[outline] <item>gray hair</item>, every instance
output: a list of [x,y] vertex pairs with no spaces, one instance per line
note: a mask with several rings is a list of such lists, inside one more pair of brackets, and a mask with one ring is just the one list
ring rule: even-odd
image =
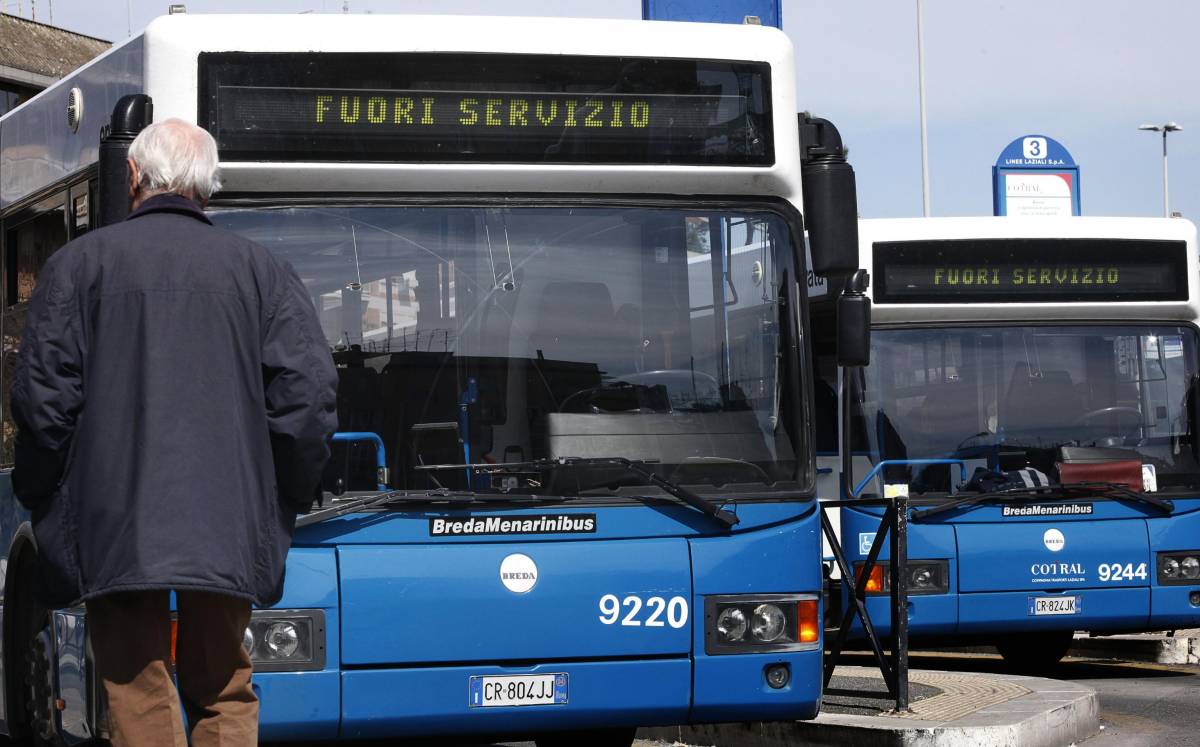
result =
[[139,172],[139,189],[149,194],[170,192],[193,196],[200,202],[208,200],[221,186],[218,170],[218,155],[215,141],[206,130],[177,118],[172,118],[146,126],[130,145],[129,158],[137,164]]

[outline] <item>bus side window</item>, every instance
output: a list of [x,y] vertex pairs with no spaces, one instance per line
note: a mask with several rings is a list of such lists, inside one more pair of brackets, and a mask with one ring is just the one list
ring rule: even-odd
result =
[[15,432],[9,405],[10,389],[24,326],[27,307],[41,269],[52,254],[68,241],[66,202],[62,194],[39,203],[31,210],[16,214],[4,223],[3,246],[4,292],[2,330],[3,334],[0,370],[0,399],[2,403],[2,451],[0,455],[0,465],[11,466],[13,462],[13,444]]
[[38,274],[52,253],[67,242],[67,226],[65,218],[65,206],[60,203],[42,211],[35,216],[8,229],[5,243],[6,303],[9,308],[28,301],[32,295]]

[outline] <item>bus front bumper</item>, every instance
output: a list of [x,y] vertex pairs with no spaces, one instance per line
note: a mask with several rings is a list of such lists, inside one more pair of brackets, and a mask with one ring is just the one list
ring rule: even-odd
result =
[[[930,638],[942,636],[986,634],[1025,630],[1052,630],[1067,629],[1085,631],[1167,630],[1200,627],[1200,603],[1200,582],[1194,586],[1153,586],[1069,589],[1054,593],[1035,591],[1008,591],[957,593],[909,597],[909,636]],[[869,596],[867,606],[873,625],[881,636],[890,634],[890,599],[885,596]],[[1039,598],[1059,598],[1075,597],[1075,612],[1071,614],[1039,615],[1032,608],[1032,600]],[[859,639],[866,637],[856,619],[852,638]]]
[[[262,740],[361,738],[464,735],[526,735],[534,732],[727,721],[798,719],[814,717],[819,709],[821,686],[821,651],[768,654],[748,654],[635,660],[547,663],[525,666],[472,665],[435,667],[365,668],[340,671],[257,673],[253,679],[261,700],[260,736]],[[566,673],[568,698],[565,704],[487,707],[471,706],[471,677]],[[767,668],[785,664],[791,676],[783,688],[771,688],[766,679]]]

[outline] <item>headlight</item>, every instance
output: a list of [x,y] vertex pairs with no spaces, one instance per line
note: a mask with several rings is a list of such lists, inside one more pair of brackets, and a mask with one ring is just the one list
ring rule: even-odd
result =
[[[949,589],[948,560],[917,560],[908,560],[906,565],[908,595],[946,594]],[[889,564],[885,561],[879,561],[873,566],[864,589],[868,595],[881,595],[890,594],[891,585]],[[865,563],[855,563],[856,577],[861,575]]]
[[292,658],[299,651],[301,643],[301,633],[298,624],[294,621],[280,621],[268,626],[263,637],[266,649],[271,659],[280,660]]
[[254,611],[244,637],[244,645],[250,654],[255,671],[307,671],[323,669],[325,664],[325,635],[324,612],[320,610],[279,610],[268,609]]
[[1172,580],[1179,578],[1180,572],[1180,562],[1174,558],[1167,557],[1162,562],[1160,568],[1160,573],[1164,578]]
[[751,634],[758,641],[765,643],[775,642],[783,635],[786,622],[786,618],[782,610],[774,604],[765,603],[755,607],[753,611],[753,621],[751,625]]
[[815,650],[820,644],[819,597],[815,594],[765,594],[761,595],[726,595],[705,597],[705,628],[706,652],[711,655],[723,654]]
[[915,590],[926,590],[934,587],[935,583],[934,570],[926,566],[922,566],[910,571],[910,575],[909,588]]
[[717,634],[723,642],[736,642],[742,640],[747,629],[747,621],[745,613],[737,607],[729,607],[721,611],[717,623]]
[[1194,579],[1200,577],[1200,561],[1195,557],[1190,556],[1185,558],[1180,564],[1181,572],[1181,576],[1186,579]]
[[1159,584],[1166,585],[1192,585],[1200,583],[1200,550],[1178,551],[1166,553],[1159,553],[1157,557],[1157,575]]

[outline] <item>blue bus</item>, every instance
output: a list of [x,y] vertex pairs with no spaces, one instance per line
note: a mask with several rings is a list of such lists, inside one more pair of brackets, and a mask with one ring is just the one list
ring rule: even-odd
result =
[[[1197,436],[1197,251],[1195,226],[1183,219],[989,218],[861,220],[861,263],[872,272],[873,322],[870,365],[850,376],[850,429],[853,497],[907,493],[912,505],[908,538],[909,630],[913,643],[993,643],[1011,666],[1033,670],[1053,665],[1066,653],[1077,630],[1099,635],[1200,626],[1200,443]],[[882,509],[849,507],[840,510],[840,539],[850,562],[862,564],[878,529]],[[890,632],[886,544],[882,564],[867,580],[867,608],[881,633]],[[830,355],[816,355],[825,422],[832,426],[835,368]],[[838,448],[827,431],[820,451],[832,455]]]
[[[821,576],[807,335],[805,229],[812,237],[813,267],[850,271],[856,248],[820,238],[854,231],[853,180],[831,124],[796,115],[793,47],[780,31],[755,26],[465,17],[167,16],[0,119],[0,237],[3,241],[3,372],[11,371],[30,292],[45,258],[73,237],[102,225],[120,200],[99,133],[120,99],[148,96],[155,118],[180,117],[211,130],[219,145],[225,188],[208,207],[214,223],[265,245],[296,267],[309,290],[339,374],[338,431],[319,506],[296,529],[281,603],[255,612],[246,636],[261,702],[261,738],[327,740],[414,735],[529,736],[541,744],[629,744],[637,726],[814,717],[821,702]],[[0,731],[63,746],[105,737],[104,714],[89,659],[84,608],[44,610],[36,595],[38,549],[4,471],[0,476],[0,539],[3,543]],[[3,411],[4,459],[11,465],[12,420]]]

